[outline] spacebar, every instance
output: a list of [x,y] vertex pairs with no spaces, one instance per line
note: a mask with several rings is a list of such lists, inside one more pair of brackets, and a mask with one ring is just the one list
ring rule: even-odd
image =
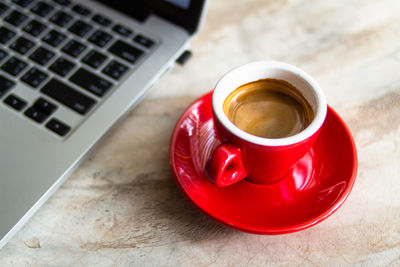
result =
[[92,107],[96,102],[95,100],[83,94],[63,83],[53,78],[41,89],[41,92],[45,94],[63,104],[67,106],[77,112],[83,115],[87,113]]

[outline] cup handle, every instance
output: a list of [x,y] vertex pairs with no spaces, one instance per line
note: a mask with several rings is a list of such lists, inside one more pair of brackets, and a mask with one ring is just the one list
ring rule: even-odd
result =
[[214,150],[209,160],[206,165],[205,171],[205,175],[209,181],[215,184],[220,187],[225,187],[233,184],[243,179],[247,176],[247,172],[244,166],[242,159],[242,153],[240,149],[236,146],[230,143],[222,143]]

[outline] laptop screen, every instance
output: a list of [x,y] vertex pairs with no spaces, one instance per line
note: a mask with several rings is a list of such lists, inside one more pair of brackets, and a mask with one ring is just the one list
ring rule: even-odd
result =
[[188,9],[190,5],[191,0],[164,0],[172,4],[174,4],[174,5],[184,9]]
[[184,28],[190,33],[192,33],[196,31],[198,27],[205,0],[134,0],[136,1],[128,0],[96,0],[133,17],[143,22],[150,13],[155,13]]

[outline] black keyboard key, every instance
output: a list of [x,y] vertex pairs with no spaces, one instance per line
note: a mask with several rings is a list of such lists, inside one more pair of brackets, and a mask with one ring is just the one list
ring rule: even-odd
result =
[[82,68],[81,68],[71,76],[70,81],[71,81],[76,84],[98,96],[102,96],[105,95],[108,90],[112,87],[112,83],[109,82],[94,74],[93,74],[86,70]]
[[93,16],[92,20],[97,23],[104,26],[109,26],[111,24],[111,20],[101,15],[97,14],[94,16]]
[[148,48],[150,48],[154,45],[154,41],[153,41],[150,39],[144,36],[139,34],[140,35],[137,35],[134,39],[135,42],[140,44]]
[[84,115],[95,105],[96,101],[93,99],[79,92],[67,85],[63,83],[56,79],[51,79],[40,91],[45,94],[63,104],[69,107],[80,114]]
[[72,20],[72,16],[62,11],[58,11],[52,16],[51,16],[49,20],[53,23],[61,27],[63,27],[66,25]]
[[57,109],[57,106],[54,104],[48,101],[43,98],[39,98],[32,106],[44,113],[50,115]]
[[1,44],[5,44],[10,40],[16,35],[16,33],[4,27],[1,27],[0,30],[0,42]]
[[141,50],[132,46],[129,44],[120,40],[118,40],[108,49],[110,52],[123,59],[131,63],[135,63],[144,52]]
[[63,52],[71,56],[72,57],[77,57],[85,50],[87,46],[79,42],[74,40],[70,40],[62,49]]
[[18,53],[23,55],[25,54],[34,47],[35,43],[23,37],[19,37],[17,40],[10,45],[10,48]]
[[0,61],[1,61],[8,56],[8,54],[5,50],[1,49],[0,50]]
[[125,74],[128,69],[128,67],[118,62],[113,60],[104,68],[102,72],[108,76],[116,80],[118,80]]
[[4,20],[9,23],[17,27],[21,25],[24,21],[28,19],[28,16],[25,15],[18,11],[15,10],[11,12]]
[[58,120],[53,118],[44,126],[50,130],[61,136],[64,136],[70,131],[71,127]]
[[22,81],[27,84],[33,87],[34,88],[36,88],[43,83],[43,82],[48,76],[47,74],[43,72],[36,68],[32,68],[24,74],[21,78]]
[[83,57],[82,62],[96,69],[97,68],[101,65],[103,64],[103,63],[107,58],[108,57],[103,54],[94,50],[91,50],[88,54]]
[[0,75],[0,98],[6,93],[13,87],[14,87],[16,83],[8,79],[2,75]]
[[18,111],[21,111],[27,104],[28,103],[24,100],[12,94],[6,98],[4,99],[4,103],[5,103],[11,107]]
[[24,115],[39,123],[41,123],[46,120],[49,116],[50,115],[46,114],[38,109],[34,107],[29,107],[24,113]]
[[89,42],[90,42],[100,47],[104,47],[112,38],[112,36],[111,35],[104,32],[100,30],[99,30],[95,32],[88,38]]
[[21,60],[20,60],[15,57],[11,57],[7,62],[2,65],[1,69],[14,76],[16,76],[28,66],[29,65]]
[[41,17],[45,17],[55,8],[46,3],[41,1],[42,2],[39,2],[33,7],[31,9],[32,12]]
[[55,55],[56,54],[43,47],[40,47],[34,51],[28,58],[43,66],[47,64]]
[[68,60],[64,58],[61,57],[57,59],[49,68],[51,71],[63,77],[67,75],[75,66],[75,64]]
[[69,6],[71,3],[71,1],[69,0],[52,0],[55,2],[59,4],[60,5],[65,6]]
[[24,25],[23,31],[24,31],[31,35],[35,37],[39,36],[47,27],[47,26],[36,20],[31,20],[25,27]]
[[85,36],[93,27],[90,25],[80,20],[77,21],[67,30],[81,37]]
[[87,8],[81,5],[77,4],[71,9],[75,12],[83,16],[87,16],[91,14],[91,11]]
[[42,39],[45,42],[54,47],[56,47],[58,46],[67,38],[66,35],[63,34],[55,30],[52,30],[46,34]]
[[0,2],[0,16],[4,13],[9,9],[9,7],[3,3]]
[[25,8],[26,7],[31,4],[34,0],[12,0],[12,2],[20,6]]
[[124,26],[123,26],[119,24],[116,25],[111,29],[115,32],[123,36],[128,37],[133,33],[133,31]]

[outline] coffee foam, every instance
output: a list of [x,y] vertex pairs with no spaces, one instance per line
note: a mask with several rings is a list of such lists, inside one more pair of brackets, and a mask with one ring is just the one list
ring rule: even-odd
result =
[[281,138],[294,135],[305,129],[312,121],[314,117],[313,109],[300,92],[292,85],[286,81],[274,79],[262,79],[257,81],[248,83],[239,87],[230,94],[224,102],[223,107],[224,112],[231,122],[244,131],[256,136],[267,138]]

